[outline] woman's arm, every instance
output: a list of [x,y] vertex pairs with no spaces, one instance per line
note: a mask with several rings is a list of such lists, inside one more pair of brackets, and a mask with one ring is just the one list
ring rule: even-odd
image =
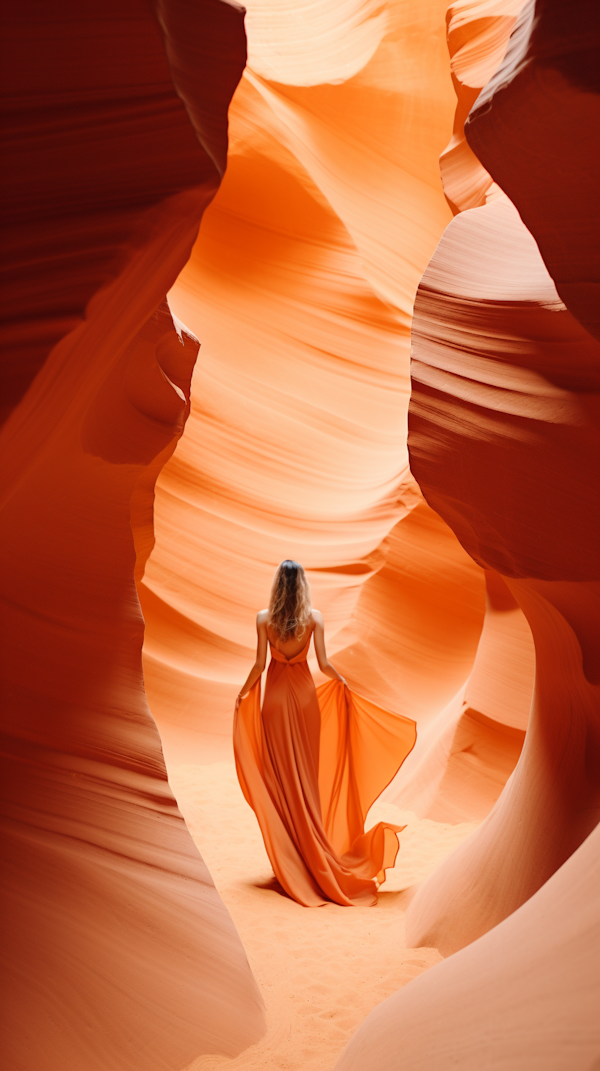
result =
[[320,612],[313,610],[313,618],[315,623],[314,634],[314,645],[319,667],[324,674],[331,679],[339,681],[346,685],[345,680],[328,660],[326,652],[323,619]]
[[256,622],[257,628],[257,650],[255,662],[249,674],[236,699],[235,709],[237,710],[240,704],[241,698],[247,694],[259,678],[264,670],[266,664],[267,642],[267,625],[268,611],[264,610],[258,613]]

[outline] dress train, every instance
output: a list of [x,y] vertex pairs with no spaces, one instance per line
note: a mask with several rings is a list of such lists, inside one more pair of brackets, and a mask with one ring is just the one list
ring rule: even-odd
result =
[[289,660],[271,644],[271,659],[261,711],[260,678],[239,705],[234,724],[234,750],[238,777],[245,798],[255,812],[275,876],[288,895],[304,906],[318,906],[330,901],[344,906],[376,904],[378,887],[385,879],[385,870],[394,866],[399,845],[397,835],[404,827],[381,821],[366,833],[363,826],[369,808],[390,782],[416,742],[415,722],[387,711],[354,693],[341,682],[330,680],[316,688],[307,661],[310,637],[303,651]]

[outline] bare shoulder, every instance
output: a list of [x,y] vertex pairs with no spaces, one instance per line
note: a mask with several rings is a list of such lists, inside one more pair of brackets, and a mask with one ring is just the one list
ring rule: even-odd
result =
[[311,614],[314,625],[318,625],[323,626],[323,618],[321,612],[315,609],[313,609]]
[[268,609],[264,609],[258,612],[256,620],[257,628],[264,626],[268,623],[269,611]]

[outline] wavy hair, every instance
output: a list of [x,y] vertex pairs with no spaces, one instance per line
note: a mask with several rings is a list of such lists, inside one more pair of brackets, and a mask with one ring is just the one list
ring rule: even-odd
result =
[[282,640],[294,638],[298,639],[305,631],[309,623],[312,610],[309,585],[303,568],[297,561],[285,560],[279,566],[275,574],[271,592],[269,607],[269,623],[276,634]]

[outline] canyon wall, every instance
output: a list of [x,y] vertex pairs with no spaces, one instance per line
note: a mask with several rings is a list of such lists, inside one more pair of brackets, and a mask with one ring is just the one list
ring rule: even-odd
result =
[[[599,501],[597,469],[588,462],[598,451],[600,347],[563,303],[534,239],[505,193],[457,216],[447,230],[423,278],[416,303],[413,333],[413,387],[409,433],[412,467],[429,502],[451,526],[474,559],[500,573],[529,621],[536,648],[536,680],[530,729],[520,763],[496,810],[474,837],[420,893],[412,909],[412,937],[452,951],[499,921],[537,890],[585,838],[598,820],[596,659]],[[473,111],[466,129],[471,143],[489,142],[496,152],[498,114],[506,116],[506,93],[514,95],[510,113],[530,118],[529,145],[534,137],[532,105],[526,100],[532,78],[542,92],[549,76],[553,101],[556,82],[543,61],[540,78],[534,77],[546,23],[555,31],[550,8],[534,22],[530,5],[524,8],[503,66]],[[588,126],[596,99],[596,135],[600,125],[600,100],[574,86],[566,96],[574,115],[569,130]],[[451,871],[460,885],[460,909],[434,907],[437,896],[447,902]],[[539,154],[547,152],[546,170],[556,176],[556,148],[551,151],[540,130]],[[461,875],[480,871],[475,888],[465,894]],[[568,489],[569,509],[557,512],[557,498]],[[536,183],[536,173],[524,170],[521,185]],[[574,169],[582,165],[578,156],[567,157]],[[593,170],[594,156],[587,156],[586,175]],[[593,263],[580,267],[593,278]],[[597,139],[587,139],[588,152],[592,153]]]
[[[253,659],[255,613],[267,600],[273,570],[283,557],[296,557],[307,567],[316,605],[322,609],[335,662],[357,692],[418,722],[419,742],[385,799],[452,822],[484,817],[495,802],[520,753],[531,698],[534,649],[526,620],[506,588],[489,610],[474,682],[469,682],[483,623],[485,574],[462,549],[451,530],[424,502],[407,468],[408,345],[413,300],[420,273],[455,209],[440,180],[438,157],[450,133],[455,99],[444,38],[445,5],[435,2],[415,10],[393,2],[377,13],[367,4],[348,4],[342,13],[325,3],[299,6],[297,15],[272,4],[250,4],[246,20],[250,61],[230,109],[230,152],[227,176],[205,218],[193,255],[168,297],[175,313],[204,343],[192,384],[192,410],[185,437],[157,480],[155,544],[139,590],[147,626],[143,660],[148,694],[169,759],[206,761],[230,755],[233,699]],[[454,66],[461,77],[483,81],[500,61],[516,16],[499,18],[490,55],[472,69],[464,39]],[[323,49],[304,54],[302,48],[324,31]],[[463,138],[462,152],[485,174]],[[512,713],[497,695],[500,681]]]
[[[600,106],[591,49],[599,46],[598,20],[589,4],[563,5],[547,2],[522,8],[503,63],[468,115],[461,182],[451,175],[458,214],[447,229],[421,282],[415,304],[409,437],[410,465],[429,504],[446,520],[470,555],[495,577],[493,586],[525,615],[535,644],[535,685],[524,747],[512,776],[483,825],[421,886],[407,913],[407,937],[412,944],[434,945],[450,958],[382,1004],[364,1023],[336,1066],[342,1071],[372,1067],[418,1069],[460,1068],[590,1069],[600,1049],[597,1008],[600,990],[597,948],[600,918],[596,893],[600,783],[598,640],[600,633],[598,450],[600,353],[596,336],[597,208],[587,192],[597,170]],[[482,5],[471,5],[474,34],[481,29]],[[474,150],[482,166],[473,166],[468,147]],[[500,15],[502,5],[489,4],[490,15]]]
[[242,11],[216,0],[88,5],[83,13],[65,1],[50,11],[34,2],[9,9],[5,74],[10,155],[3,173],[7,260],[1,328],[6,371],[2,430],[3,778],[6,999],[12,1065],[126,1071],[179,1068],[201,1053],[238,1054],[264,1030],[263,1006],[238,935],[182,820],[169,786],[155,714],[168,758],[201,762],[228,755],[233,699],[253,658],[254,622],[278,561],[291,555],[305,563],[336,664],[359,693],[418,722],[418,745],[385,798],[443,823],[483,819],[481,827],[416,893],[407,922],[412,943],[433,945],[451,957],[374,1011],[341,1057],[339,1071],[446,1066],[588,1071],[600,1045],[591,1008],[600,984],[594,941],[597,930],[599,520],[597,479],[599,366],[596,174],[598,135],[597,35],[590,4],[506,0],[404,1],[252,2],[247,10],[248,60]]
[[[192,409],[185,436],[158,479],[155,513],[155,545],[139,590],[147,625],[144,653],[148,694],[169,758],[195,755],[199,761],[229,755],[233,700],[253,658],[255,612],[267,601],[273,570],[283,557],[296,557],[307,567],[316,605],[325,615],[330,654],[357,692],[417,721],[421,735],[466,685],[476,653],[484,612],[484,575],[422,498],[408,470],[406,449],[409,343],[412,306],[418,279],[451,216],[440,181],[438,157],[451,132],[454,97],[444,37],[444,4],[431,2],[416,9],[392,2],[381,11],[364,4],[298,6],[297,14],[274,5],[248,5],[249,64],[230,108],[230,156],[226,178],[207,214],[191,258],[169,296],[172,309],[204,343],[192,384]],[[508,744],[511,759],[498,766],[481,721],[477,726],[460,698],[440,767],[442,776],[451,753],[470,756],[481,785],[494,767],[497,787],[448,808],[449,820],[488,812],[517,758],[523,732]],[[418,809],[422,785],[403,788],[422,753],[421,738],[400,783],[389,788],[387,799],[403,798]],[[323,33],[322,49],[301,51]]]
[[141,554],[146,546],[152,481],[181,434],[189,409],[189,387],[198,341],[176,329],[165,296],[190,254],[203,211],[217,190],[227,157],[227,105],[245,63],[243,16],[229,6],[209,0],[193,9],[173,1],[150,8],[133,0],[125,5],[21,5],[8,11],[5,73],[11,150],[5,159],[3,205],[9,209],[3,341],[9,375],[4,396],[7,416],[0,439],[2,461],[3,753],[3,939],[6,1066],[138,1071],[181,1067],[200,1052],[236,1053],[259,1038],[264,1028],[262,1003],[239,937],[181,817],[169,787],[159,735],[145,699],[141,660],[143,622],[134,582],[136,530]]

